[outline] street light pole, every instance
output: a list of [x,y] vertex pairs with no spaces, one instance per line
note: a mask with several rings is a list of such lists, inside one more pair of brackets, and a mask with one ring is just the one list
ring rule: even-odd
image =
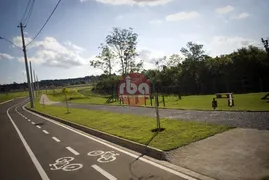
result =
[[23,51],[24,53],[25,64],[27,79],[28,84],[28,88],[30,100],[30,107],[33,108],[34,108],[33,98],[32,93],[32,88],[29,75],[28,63],[27,59],[26,48],[24,39],[24,35],[23,30],[24,27],[21,22],[20,25],[17,27],[20,27],[22,40]]

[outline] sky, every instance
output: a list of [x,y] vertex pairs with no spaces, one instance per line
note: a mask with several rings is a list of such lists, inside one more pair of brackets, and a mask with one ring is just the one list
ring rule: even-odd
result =
[[[262,47],[261,38],[269,38],[268,15],[269,0],[155,0],[62,0],[52,17],[38,37],[27,48],[27,56],[38,76],[39,80],[52,79],[74,78],[102,74],[101,70],[91,67],[89,61],[99,54],[99,45],[105,42],[105,37],[111,33],[113,27],[126,28],[132,27],[138,35],[138,43],[137,48],[140,58],[144,60],[144,69],[154,68],[152,60],[173,54],[180,54],[180,49],[190,41],[203,44],[207,54],[213,56],[230,53],[239,48],[250,45]],[[5,41],[0,39],[0,84],[26,82],[25,64],[22,50]],[[28,0],[0,0],[0,36],[6,38],[17,46],[22,47],[21,35],[18,26],[25,10]],[[30,42],[42,26],[59,0],[35,0],[32,14],[24,30],[26,43]]]

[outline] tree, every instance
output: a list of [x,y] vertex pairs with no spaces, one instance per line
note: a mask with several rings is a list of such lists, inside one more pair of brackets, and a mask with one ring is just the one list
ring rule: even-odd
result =
[[183,48],[180,50],[183,55],[189,60],[200,61],[204,59],[205,51],[203,49],[203,45],[197,44],[192,42],[188,42],[187,44],[187,48],[189,49]]
[[261,40],[267,53],[267,54],[269,58],[269,47],[268,40],[264,40],[262,37]]
[[99,68],[103,70],[105,74],[109,74],[107,75],[111,76],[112,70],[113,65],[115,57],[115,53],[113,53],[107,45],[105,45],[101,44],[101,47],[98,48],[101,49],[101,53],[98,56],[97,55],[95,60],[90,61],[90,65],[94,67],[95,68]]
[[137,71],[141,70],[143,64],[143,60],[138,63],[136,62],[136,58],[138,55],[136,52],[137,39],[138,35],[134,33],[132,28],[127,29],[113,28],[113,30],[112,34],[108,35],[106,38],[106,42],[107,44],[116,55],[116,56],[120,61],[121,67],[120,72],[121,70],[122,75],[124,75],[130,72]]

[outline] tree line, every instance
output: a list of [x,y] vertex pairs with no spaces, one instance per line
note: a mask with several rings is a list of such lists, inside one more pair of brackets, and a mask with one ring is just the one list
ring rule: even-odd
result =
[[[100,46],[101,52],[96,58],[90,62],[93,67],[102,69],[104,73],[101,77],[101,81],[97,84],[96,88],[100,90],[115,88],[118,81],[123,75],[134,72],[141,72],[153,81],[157,90],[162,93],[193,94],[210,94],[220,92],[224,92],[245,93],[252,92],[269,91],[269,55],[268,40],[261,39],[264,45],[264,49],[253,46],[243,47],[231,53],[214,57],[207,55],[202,44],[188,42],[186,46],[179,50],[184,57],[178,54],[174,54],[168,57],[161,58],[154,61],[155,68],[147,70],[143,69],[143,60],[137,61],[138,54],[136,50],[138,36],[131,28],[127,29],[113,28],[112,33],[106,37],[105,43]],[[115,64],[121,64],[119,71],[122,76],[112,75],[112,72],[115,68]]]

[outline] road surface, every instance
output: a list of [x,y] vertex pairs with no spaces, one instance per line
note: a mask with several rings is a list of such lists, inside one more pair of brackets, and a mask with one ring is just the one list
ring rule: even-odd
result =
[[112,145],[74,129],[54,121],[35,114],[24,109],[25,99],[20,99],[0,105],[0,169],[0,180],[19,180],[23,179],[32,180],[46,180],[50,179],[54,180],[87,180],[114,180],[118,179],[129,180],[174,180],[195,179],[151,161],[142,157],[137,160],[137,155]]

